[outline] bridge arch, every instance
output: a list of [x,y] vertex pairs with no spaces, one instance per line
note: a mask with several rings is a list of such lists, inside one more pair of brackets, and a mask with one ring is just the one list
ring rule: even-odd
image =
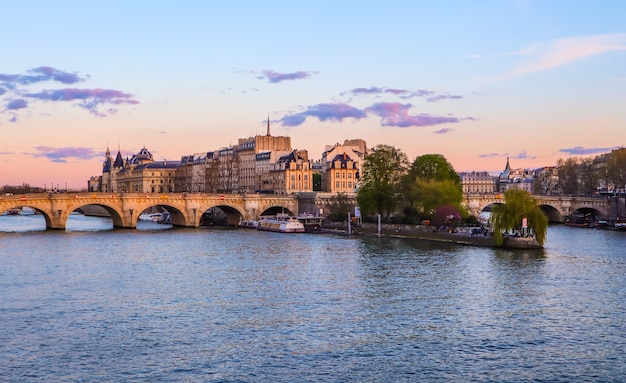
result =
[[243,217],[245,217],[245,212],[241,210],[238,206],[226,203],[219,203],[217,204],[209,204],[201,206],[199,210],[200,212],[195,223],[196,226],[210,226],[216,224],[222,223],[223,219],[215,209],[219,209],[225,216],[225,223],[230,226],[236,226]]
[[45,222],[45,228],[48,229],[52,226],[52,221],[51,217],[50,212],[40,207],[36,206],[36,204],[23,203],[17,200],[15,203],[8,205],[3,206],[2,211],[0,211],[0,214],[3,214],[12,210],[19,210],[21,214],[23,208],[28,208],[33,210],[35,214],[40,215],[44,218]]
[[547,217],[549,222],[563,222],[564,219],[560,211],[555,207],[549,204],[540,204],[539,206],[540,208],[544,213]]
[[582,206],[577,208],[572,212],[573,216],[575,214],[580,214],[585,215],[590,214],[594,217],[602,217],[603,213],[597,209],[593,207],[589,206]]
[[268,215],[287,214],[291,216],[297,215],[288,208],[283,206],[271,206],[267,208],[259,215],[263,216]]

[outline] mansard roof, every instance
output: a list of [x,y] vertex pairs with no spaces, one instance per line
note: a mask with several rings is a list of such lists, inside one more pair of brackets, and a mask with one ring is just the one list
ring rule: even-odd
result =
[[179,161],[156,161],[152,162],[143,164],[137,166],[134,170],[160,169],[174,169],[178,168],[181,164],[181,162]]
[[344,152],[343,154],[337,154],[330,163],[330,167],[332,168],[336,168],[336,164],[338,160],[339,162],[340,168],[347,168],[347,163],[350,161],[354,162],[347,153]]

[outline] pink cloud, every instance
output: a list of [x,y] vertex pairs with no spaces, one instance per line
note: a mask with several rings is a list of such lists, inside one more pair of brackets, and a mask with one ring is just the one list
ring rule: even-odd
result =
[[53,162],[58,162],[62,163],[66,162],[68,158],[75,158],[81,160],[89,160],[103,155],[101,152],[96,152],[93,148],[77,147],[56,148],[43,146],[35,146],[36,153],[29,153],[34,157],[44,157]]
[[451,128],[444,128],[437,130],[432,133],[439,134],[443,134],[452,132],[454,130]]
[[525,56],[533,58],[503,76],[504,78],[517,76],[530,73],[542,71],[560,66],[581,59],[592,56],[614,51],[622,51],[626,50],[626,33],[620,33],[618,34],[609,34],[586,36],[580,36],[563,38],[548,42],[533,44],[518,51],[519,55]]
[[[106,114],[99,111],[99,106],[103,104],[117,105],[122,104],[139,104],[138,100],[134,99],[132,94],[122,92],[117,90],[107,89],[88,89],[67,88],[63,89],[51,90],[46,90],[36,93],[24,94],[25,97],[49,101],[73,101],[77,100],[82,101],[77,105],[98,116],[105,116]],[[116,112],[116,108],[110,108],[109,111]]]
[[289,115],[287,115],[280,119],[283,126],[298,126],[305,122],[307,117],[315,117],[322,121],[341,121],[345,118],[353,118],[358,119],[366,117],[366,113],[358,108],[345,104],[327,104],[318,104],[313,106],[309,106],[306,111]]
[[431,126],[446,123],[457,123],[461,121],[455,117],[435,116],[424,114],[411,116],[408,113],[412,106],[411,104],[391,103],[377,103],[365,109],[366,112],[374,114],[382,118],[382,126],[409,127],[416,127]]

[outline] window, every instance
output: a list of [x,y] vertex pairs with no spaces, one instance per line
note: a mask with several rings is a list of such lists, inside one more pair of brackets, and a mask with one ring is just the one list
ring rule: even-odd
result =
[[336,187],[338,189],[340,186],[340,182],[338,181],[336,181],[335,185],[335,189]]
[[305,174],[304,176],[304,180],[307,181],[308,179],[308,174]]
[[346,178],[346,173],[344,172],[342,172],[342,178],[346,179],[344,178]]
[[339,172],[334,173],[336,174],[336,178],[340,178],[340,176]]
[[349,181],[348,184],[348,188],[352,189],[352,182]]
[[352,173],[350,173],[352,172],[348,173],[348,179],[351,179],[352,177]]

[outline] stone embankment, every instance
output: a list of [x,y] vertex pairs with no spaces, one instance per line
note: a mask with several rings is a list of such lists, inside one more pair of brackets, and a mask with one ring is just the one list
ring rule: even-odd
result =
[[[383,224],[381,228],[380,236],[388,238],[402,238],[423,240],[455,244],[485,247],[496,247],[495,241],[492,235],[471,234],[471,228],[457,228],[455,232],[442,231],[432,226],[414,225],[395,225]],[[361,226],[356,228],[352,227],[351,234],[355,235],[370,236],[378,236],[378,231],[377,224],[373,223],[366,223]],[[336,223],[325,223],[323,232],[347,235],[348,231],[346,222],[338,222]]]

